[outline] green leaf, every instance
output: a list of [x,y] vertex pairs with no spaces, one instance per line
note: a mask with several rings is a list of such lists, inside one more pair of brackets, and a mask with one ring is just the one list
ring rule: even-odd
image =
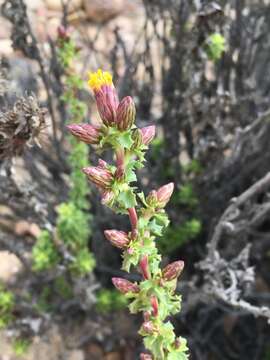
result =
[[153,234],[157,236],[161,236],[162,234],[162,232],[163,226],[158,224],[156,220],[157,219],[152,219],[154,220],[150,221],[148,228]]
[[131,136],[131,132],[129,131],[121,133],[120,133],[117,139],[119,145],[124,148],[129,149],[130,149],[133,143],[132,137]]
[[135,195],[131,189],[126,190],[128,191],[124,191],[120,193],[117,199],[125,209],[131,208],[136,206],[137,204],[136,200],[136,196]]

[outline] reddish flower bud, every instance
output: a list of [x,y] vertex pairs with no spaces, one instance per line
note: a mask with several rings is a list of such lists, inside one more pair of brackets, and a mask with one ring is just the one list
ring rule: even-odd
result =
[[153,359],[151,355],[145,353],[141,353],[140,356],[140,360],[153,360]]
[[101,203],[104,205],[110,205],[111,201],[112,202],[114,198],[114,193],[111,191],[104,191],[102,192],[102,196]]
[[181,261],[176,261],[172,263],[167,265],[163,270],[162,272],[162,276],[165,281],[171,281],[178,278],[182,271],[184,267],[184,262],[180,260]]
[[132,283],[129,281],[125,279],[121,278],[112,278],[112,281],[117,290],[124,294],[131,292],[134,293],[138,293],[140,290],[139,286],[136,284]]
[[108,126],[111,125],[116,122],[116,112],[118,104],[117,96],[114,87],[104,86],[99,91],[95,91],[95,97],[98,110],[101,118],[104,124]]
[[157,191],[153,190],[148,194],[147,198],[146,196],[146,201],[149,206],[155,207],[157,205],[158,199],[157,195]]
[[83,168],[82,170],[87,176],[89,180],[102,189],[110,189],[111,184],[113,180],[113,176],[111,172],[109,170],[101,168],[102,167],[86,167],[88,168]]
[[133,133],[132,134],[133,143],[132,148],[134,149],[135,147],[135,149],[140,147],[143,143],[143,139],[142,132],[140,129],[135,129]]
[[121,249],[125,248],[129,244],[130,240],[126,232],[115,230],[106,230],[104,233],[106,238],[115,246]]
[[153,139],[155,135],[155,126],[148,126],[141,129],[140,129],[142,136],[142,141],[144,145],[148,145]]
[[57,29],[58,35],[59,38],[63,40],[69,40],[70,38],[68,27],[67,29],[65,26],[61,25],[59,25]]
[[147,321],[143,323],[141,329],[143,331],[147,334],[153,334],[157,329],[155,325],[151,321]]
[[116,122],[116,113],[119,102],[117,94],[113,83],[111,74],[107,72],[103,72],[100,68],[97,72],[89,74],[89,80],[88,82],[94,93],[99,113],[104,124],[108,126]]
[[143,315],[144,321],[147,322],[150,320],[151,314],[151,313],[147,311],[148,312],[144,312]]
[[157,190],[158,206],[162,208],[165,207],[168,202],[169,201],[174,189],[174,185],[173,183],[169,183],[169,184],[163,186]]
[[140,267],[142,274],[145,280],[146,279],[150,279],[150,274],[148,264],[148,257],[146,254],[145,257],[144,255],[140,261]]
[[108,165],[109,164],[105,161],[101,159],[99,159],[98,162],[98,166],[102,168],[103,169],[107,169]]
[[126,96],[128,97],[123,98],[120,103],[117,109],[117,127],[119,130],[124,131],[130,129],[135,121],[136,111],[135,105],[132,98],[130,96]]
[[152,315],[155,317],[159,316],[158,315],[158,301],[156,297],[157,296],[152,296],[151,299],[152,311]]
[[84,142],[88,144],[98,144],[100,139],[100,128],[87,124],[70,124],[72,125],[67,125],[68,130],[72,133],[71,134],[78,138],[79,140]]
[[178,349],[179,349],[181,345],[181,341],[180,338],[176,338],[175,342],[174,343],[175,348]]

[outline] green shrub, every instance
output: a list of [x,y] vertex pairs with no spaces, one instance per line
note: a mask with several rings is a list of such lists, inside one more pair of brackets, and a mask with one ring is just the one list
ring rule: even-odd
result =
[[176,203],[187,206],[191,208],[193,208],[197,206],[198,204],[198,199],[194,192],[192,183],[187,183],[183,185],[182,185],[179,192],[177,193],[176,194],[174,198],[174,202],[178,202]]
[[74,258],[74,261],[71,263],[70,268],[73,273],[79,276],[83,276],[90,272],[94,269],[95,265],[95,260],[93,254],[89,252],[90,251],[86,248],[81,248],[77,253]]
[[121,310],[125,308],[128,302],[125,296],[118,291],[114,290],[103,289],[98,292],[97,297],[97,302],[96,307],[99,312],[104,313],[108,313],[113,311],[117,311]]
[[0,329],[4,329],[5,328],[9,325],[13,318],[13,313],[12,315],[15,305],[15,299],[13,293],[5,289],[3,285],[0,284]]
[[72,250],[79,251],[83,247],[87,246],[89,237],[91,233],[89,226],[90,215],[78,208],[75,204],[71,202],[67,202],[59,205],[57,209],[58,214],[57,223],[57,234],[60,239]]
[[37,240],[32,250],[32,258],[33,264],[32,266],[34,271],[41,271],[48,270],[52,268],[57,264],[59,260],[59,256],[55,245],[48,231],[45,230],[41,232],[41,233],[37,239]]
[[215,62],[219,60],[221,60],[220,59],[222,55],[225,50],[226,46],[226,41],[223,35],[219,33],[214,33],[210,35],[206,41],[205,48],[207,55],[209,59]]
[[201,224],[200,220],[194,218],[189,220],[178,226],[174,227],[173,226],[169,227],[165,230],[165,234],[160,239],[158,243],[158,247],[163,254],[169,254],[173,252],[173,251],[187,243],[189,241],[193,239],[200,233],[201,229]]
[[18,338],[17,338],[13,341],[12,346],[13,350],[16,356],[22,356],[26,354],[28,350],[31,343],[28,339]]

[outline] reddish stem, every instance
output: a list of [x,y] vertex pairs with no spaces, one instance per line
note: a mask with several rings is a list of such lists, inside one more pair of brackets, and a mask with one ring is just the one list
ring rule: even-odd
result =
[[137,230],[138,220],[136,209],[133,207],[128,209],[130,221],[132,228],[132,232],[134,238],[137,234]]
[[116,174],[117,178],[121,178],[124,174],[125,170],[124,165],[125,156],[124,149],[122,148],[120,148],[116,150],[116,160],[117,170]]

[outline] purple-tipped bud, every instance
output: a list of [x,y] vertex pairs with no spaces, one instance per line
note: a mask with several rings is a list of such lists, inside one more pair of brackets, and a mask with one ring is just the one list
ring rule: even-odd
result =
[[149,334],[153,334],[157,329],[155,325],[151,321],[147,321],[143,323],[141,329],[144,333]]
[[100,116],[102,120],[105,125],[109,126],[116,122],[116,113],[119,102],[116,91],[113,85],[105,85],[100,88],[101,89],[94,90],[95,97],[97,106]]
[[60,39],[65,40],[69,40],[70,38],[69,29],[62,25],[59,25],[57,29],[58,37]]
[[153,360],[153,359],[151,355],[145,353],[141,353],[140,356],[140,360]]
[[117,118],[116,123],[117,121],[117,127],[120,131],[124,131],[130,129],[134,123],[136,114],[136,110],[135,105],[133,100],[129,95],[121,100],[117,109]]
[[183,270],[184,268],[184,262],[182,261],[176,261],[172,263],[167,265],[163,270],[162,272],[162,276],[165,281],[171,281],[178,278]]
[[103,190],[104,189],[110,189],[113,180],[113,176],[111,172],[107,169],[104,169],[100,167],[86,167],[88,168],[83,168],[82,171],[87,175],[88,179],[96,185]]
[[104,205],[110,205],[112,202],[114,198],[114,193],[111,191],[103,191],[102,194],[101,203]]
[[173,183],[169,183],[169,184],[163,186],[157,190],[158,206],[162,208],[166,206],[166,205],[169,201],[173,192],[174,188],[174,184]]
[[179,349],[181,345],[181,341],[180,338],[176,338],[175,342],[174,343],[175,348],[178,349]]
[[132,134],[133,143],[132,147],[133,149],[140,148],[143,143],[143,139],[142,132],[140,129],[135,129],[133,133]]
[[148,263],[148,257],[149,256],[145,255],[141,258],[140,263],[140,267],[142,274],[145,280],[150,279],[150,275]]
[[115,246],[121,249],[125,248],[129,244],[130,240],[126,232],[115,230],[106,230],[104,233],[106,238]]
[[157,296],[152,296],[151,299],[152,311],[152,315],[155,317],[159,316],[158,315],[158,307],[159,309],[158,301],[156,297]]
[[99,159],[98,162],[98,166],[103,169],[107,169],[108,165],[109,164],[105,161],[101,159]]
[[129,281],[125,279],[121,278],[112,278],[112,281],[117,290],[119,290],[121,293],[126,294],[130,292],[133,293],[138,293],[140,290],[139,286],[136,284],[132,283]]
[[148,145],[153,139],[155,136],[155,127],[153,124],[152,126],[148,126],[141,129],[140,130],[142,134],[142,141],[144,145]]
[[146,196],[146,201],[149,206],[154,207],[157,205],[158,199],[157,195],[157,191],[153,190],[148,194],[147,198]]
[[84,142],[88,144],[98,144],[100,139],[100,128],[87,124],[70,124],[72,125],[67,125],[68,130],[72,133],[71,134],[78,138],[79,140]]

